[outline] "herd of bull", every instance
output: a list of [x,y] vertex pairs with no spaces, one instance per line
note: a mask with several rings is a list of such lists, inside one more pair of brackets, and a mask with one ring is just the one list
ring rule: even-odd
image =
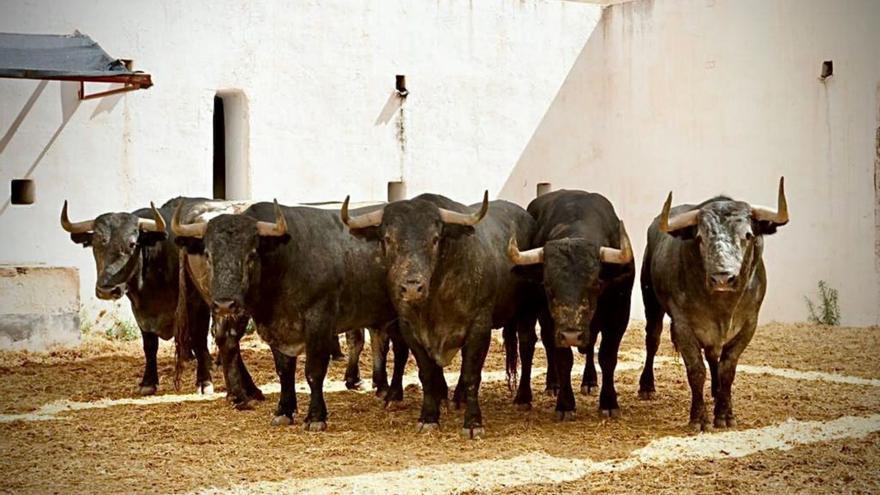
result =
[[[142,333],[146,365],[139,391],[145,395],[156,393],[158,339],[176,338],[178,362],[193,357],[197,360],[197,387],[200,393],[213,392],[207,336],[210,327],[219,351],[228,397],[240,409],[263,397],[242,360],[239,343],[250,321],[272,351],[282,390],[272,424],[294,424],[296,411],[295,376],[298,356],[305,354],[305,375],[311,392],[304,427],[312,432],[326,429],[327,413],[322,386],[331,356],[338,351],[338,334],[347,332],[350,345],[346,385],[359,386],[357,363],[366,327],[372,334],[374,388],[388,403],[403,399],[402,377],[410,350],[414,355],[423,392],[419,431],[438,428],[441,406],[450,397],[442,369],[461,352],[461,371],[451,402],[465,410],[462,434],[472,439],[485,433],[478,395],[492,328],[503,328],[508,379],[517,408],[532,407],[531,371],[538,323],[548,362],[546,389],[556,395],[556,419],[573,419],[576,399],[571,382],[574,346],[587,355],[580,391],[587,396],[599,391],[599,411],[609,417],[620,415],[614,377],[619,345],[629,322],[635,263],[629,238],[611,203],[600,194],[561,189],[538,197],[525,209],[506,201],[487,201],[467,206],[435,194],[350,210],[348,197],[338,210],[177,197],[159,208],[152,206],[129,213],[106,213],[88,221],[70,222],[65,201],[60,222],[74,242],[92,248],[97,268],[96,295],[103,300],[127,296]],[[685,365],[692,394],[689,426],[697,430],[736,426],[730,393],[738,359],[754,334],[767,280],[762,258],[763,238],[789,221],[782,178],[776,208],[762,207],[720,196],[696,205],[671,206],[671,193],[648,231],[640,278],[646,316],[646,362],[640,379],[639,398],[650,399],[654,393],[653,359],[658,348],[664,314],[671,315],[671,338]],[[715,420],[710,423],[703,395],[706,359],[709,365]],[[601,331],[598,359],[603,378],[599,388],[592,350]],[[392,380],[388,384],[385,359],[390,348],[395,353]]]

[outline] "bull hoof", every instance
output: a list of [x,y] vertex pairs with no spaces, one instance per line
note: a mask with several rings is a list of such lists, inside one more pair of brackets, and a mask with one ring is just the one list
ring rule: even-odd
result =
[[736,419],[733,417],[723,418],[725,417],[716,417],[714,420],[714,427],[718,429],[735,428],[737,424]]
[[639,399],[644,400],[652,400],[654,399],[656,394],[655,391],[639,390],[638,395]]
[[428,433],[439,430],[439,423],[434,422],[432,423],[425,423],[421,421],[417,423],[417,427],[416,429],[417,433]]
[[362,390],[363,384],[362,380],[357,380],[359,381],[353,382],[346,381],[345,384],[346,388],[349,390],[357,391]]
[[556,411],[555,415],[555,419],[557,422],[561,422],[574,421],[576,416],[574,411]]
[[386,400],[384,404],[384,408],[388,411],[398,411],[406,409],[404,402],[401,400]]
[[249,400],[241,400],[239,401],[233,401],[233,408],[238,411],[254,410],[254,407]]
[[250,392],[248,392],[248,399],[250,400],[259,401],[263,401],[265,400],[265,396],[260,389],[255,389],[254,391]]
[[271,421],[271,426],[289,426],[295,422],[293,416],[289,416],[281,414],[283,415],[278,415],[274,417]]
[[485,434],[485,428],[481,426],[476,426],[469,428],[466,427],[464,429],[463,427],[460,433],[463,438],[468,439],[477,439],[482,438]]
[[324,421],[306,421],[304,424],[304,430],[310,432],[321,432],[327,430],[327,423]]
[[211,381],[204,381],[197,384],[197,393],[201,395],[211,395],[214,393],[214,389],[213,385]]
[[601,416],[608,418],[618,418],[622,415],[619,408],[615,408],[613,409],[600,409],[600,412]]
[[376,397],[381,399],[385,399],[389,391],[389,389],[387,386],[383,387],[377,387],[374,385],[375,392],[374,392]]
[[584,385],[581,387],[581,391],[582,395],[593,396],[597,394],[598,390],[598,386],[596,385]]
[[528,411],[532,409],[532,405],[529,401],[524,403],[517,403],[515,404],[515,408],[520,411]]
[[157,385],[141,385],[138,389],[138,393],[142,396],[146,396],[155,395],[157,392]]
[[706,420],[691,420],[688,425],[688,430],[694,433],[707,432],[713,432],[713,426]]

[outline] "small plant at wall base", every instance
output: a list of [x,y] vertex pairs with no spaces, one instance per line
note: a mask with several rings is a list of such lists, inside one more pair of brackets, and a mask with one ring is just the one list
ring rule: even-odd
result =
[[805,297],[809,313],[808,320],[812,323],[833,326],[838,326],[840,323],[840,311],[838,301],[838,291],[827,284],[823,279],[818,282],[819,301],[815,302],[808,297]]

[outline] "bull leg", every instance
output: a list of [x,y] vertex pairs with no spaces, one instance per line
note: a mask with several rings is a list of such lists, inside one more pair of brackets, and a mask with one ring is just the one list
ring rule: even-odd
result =
[[574,419],[575,415],[575,400],[571,383],[571,372],[573,365],[573,350],[569,347],[553,348],[556,372],[559,382],[559,389],[557,397],[556,414],[557,421],[569,421]]
[[248,398],[251,400],[264,401],[265,397],[262,391],[255,384],[252,377],[244,364],[242,357],[239,352],[236,365],[240,374],[242,386]]
[[626,322],[621,327],[609,328],[608,326],[604,331],[602,340],[599,351],[599,362],[602,372],[602,385],[599,398],[599,408],[602,415],[608,417],[620,417],[620,411],[617,399],[617,394],[614,383],[614,376],[618,358],[619,345],[626,327]]
[[271,424],[275,426],[286,426],[295,423],[295,415],[297,411],[297,401],[295,389],[296,357],[291,357],[284,354],[273,348],[272,350],[276,372],[279,377],[281,387],[280,394],[280,399],[273,418]]
[[[310,390],[310,400],[309,411],[304,424],[305,431],[324,431],[327,427],[327,409],[323,394],[323,384],[329,364],[331,350],[314,342],[307,350],[306,359],[306,377]],[[331,337],[338,343],[338,339],[335,334]]]
[[214,389],[212,381],[211,370],[213,362],[208,345],[208,337],[210,321],[210,311],[206,304],[199,304],[192,309],[189,318],[191,325],[194,329],[193,348],[197,363],[197,368],[196,385],[197,393],[207,395],[213,393]]
[[389,336],[385,331],[369,328],[371,342],[372,362],[372,383],[376,396],[381,398],[385,398],[388,392],[387,361],[387,356],[389,349]]
[[547,360],[547,368],[545,394],[552,396],[557,396],[559,389],[559,381],[557,372],[555,348],[554,327],[552,319],[547,311],[542,311],[539,315],[539,321],[541,329],[541,339],[544,347]]
[[142,339],[145,364],[143,376],[138,389],[139,394],[144,396],[149,395],[153,395],[156,393],[158,384],[157,357],[157,353],[159,345],[159,337],[156,333],[142,331]]
[[394,402],[399,403],[403,401],[403,387],[402,383],[406,365],[409,354],[409,349],[404,340],[400,335],[397,328],[389,329],[389,334],[393,344],[394,360],[394,365],[391,383],[388,392],[385,397],[386,402],[386,406]]
[[703,362],[701,348],[695,337],[692,329],[686,324],[682,324],[678,321],[673,322],[673,340],[683,359],[687,372],[687,376],[692,396],[689,424],[689,428],[694,431],[710,431],[712,427],[708,420],[704,399],[703,389],[706,377],[706,370]]
[[485,431],[482,421],[482,416],[479,404],[479,390],[481,382],[481,373],[491,341],[491,330],[488,326],[485,330],[471,331],[470,335],[462,349],[462,370],[456,393],[461,387],[466,405],[463,428],[461,434],[466,438],[475,439],[484,435]]
[[235,330],[236,326],[228,318],[214,321],[214,337],[220,353],[227,393],[227,399],[232,402],[235,408],[241,410],[254,408],[249,404],[249,397],[243,384],[242,370],[243,366],[239,364],[241,360],[239,342],[242,334]]
[[[350,330],[346,332],[346,339],[348,355],[348,361],[345,376],[345,384],[347,389],[352,390],[356,390],[361,388],[362,382],[360,378],[359,365],[360,356],[364,346],[364,333],[363,329]],[[335,340],[338,342],[338,338]]]
[[660,340],[663,324],[664,312],[659,302],[653,292],[653,288],[650,285],[646,286],[643,282],[642,291],[646,317],[645,336],[645,341],[646,355],[644,367],[640,378],[638,395],[640,399],[647,400],[653,399],[655,395],[655,383],[653,366],[655,356],[659,348]]
[[718,376],[719,352],[713,351],[710,349],[705,349],[705,357],[709,367],[710,375],[710,387],[712,399],[717,399],[718,393]]
[[460,371],[459,378],[456,385],[453,395],[452,401],[455,409],[458,410],[466,403],[466,386],[463,377],[463,371]]
[[345,355],[342,351],[339,342],[339,337],[335,335],[332,342],[332,348],[331,346],[330,356],[333,361],[342,361],[345,359]]
[[[594,350],[599,330],[600,329],[591,327],[588,345],[583,349],[578,349],[585,353],[585,362],[581,388],[582,395],[594,395],[598,388],[598,379],[594,362]],[[603,343],[604,345],[604,336]]]
[[732,384],[734,380],[739,357],[747,346],[755,332],[756,322],[748,322],[739,333],[722,351],[718,367],[718,390],[715,398],[714,425],[720,428],[737,426],[732,403]]
[[411,345],[410,349],[415,357],[419,370],[419,376],[423,391],[423,398],[421,411],[417,426],[417,432],[428,432],[439,428],[440,404],[441,398],[445,399],[448,393],[441,367],[434,362],[423,348],[419,344]]
[[530,410],[532,401],[531,376],[535,347],[537,340],[535,329],[536,316],[528,316],[517,320],[517,334],[519,341],[519,351],[521,358],[521,373],[520,380],[516,395],[513,402],[519,410]]

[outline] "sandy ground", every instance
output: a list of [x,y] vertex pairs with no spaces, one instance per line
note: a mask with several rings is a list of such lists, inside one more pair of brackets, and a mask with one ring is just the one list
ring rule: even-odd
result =
[[[271,395],[253,411],[236,412],[223,400],[138,406],[129,405],[62,413],[59,420],[0,423],[0,463],[4,473],[0,491],[14,493],[103,492],[187,492],[210,488],[239,488],[250,483],[360,475],[440,464],[477,462],[540,455],[595,462],[626,458],[657,439],[684,436],[690,396],[682,364],[673,359],[656,368],[658,399],[648,402],[636,399],[639,368],[618,372],[617,386],[624,417],[613,421],[598,417],[596,397],[578,396],[578,418],[572,423],[556,423],[552,418],[554,399],[543,395],[544,375],[532,380],[536,399],[532,411],[516,411],[503,380],[484,383],[481,398],[488,435],[480,441],[464,441],[459,437],[460,411],[445,411],[441,431],[426,436],[414,432],[421,398],[417,387],[407,388],[403,409],[388,412],[370,393],[339,392],[326,395],[330,415],[328,432],[314,434],[297,427],[274,428],[268,425],[278,396]],[[553,493],[574,491],[631,492],[647,490],[666,492],[725,491],[880,491],[877,433],[867,437],[803,445],[787,451],[762,451],[743,458],[680,462],[598,475],[561,483],[519,486],[510,492]],[[0,413],[29,412],[55,400],[93,401],[98,399],[131,397],[143,369],[139,343],[113,343],[91,340],[78,350],[50,354],[0,353]],[[789,421],[829,421],[845,416],[862,417],[880,413],[880,387],[739,373],[735,384],[734,405],[741,432]],[[879,329],[847,329],[773,324],[761,327],[741,363],[880,379],[880,362],[873,358],[880,343]],[[243,355],[258,385],[276,381],[270,353],[250,340]],[[160,393],[173,393],[171,348],[164,344],[160,353]],[[643,350],[643,328],[634,322],[621,349],[629,362]],[[501,345],[493,343],[486,371],[502,370]],[[369,384],[369,347],[361,359],[362,378]],[[329,380],[341,380],[345,363],[333,363]],[[181,393],[193,393],[191,365]],[[661,354],[675,356],[665,332]],[[300,412],[304,412],[309,396],[299,394]],[[215,370],[215,385],[222,391],[222,374]],[[537,352],[536,366],[545,366],[543,352]],[[502,482],[488,491],[504,491]],[[406,372],[416,373],[412,362]]]

